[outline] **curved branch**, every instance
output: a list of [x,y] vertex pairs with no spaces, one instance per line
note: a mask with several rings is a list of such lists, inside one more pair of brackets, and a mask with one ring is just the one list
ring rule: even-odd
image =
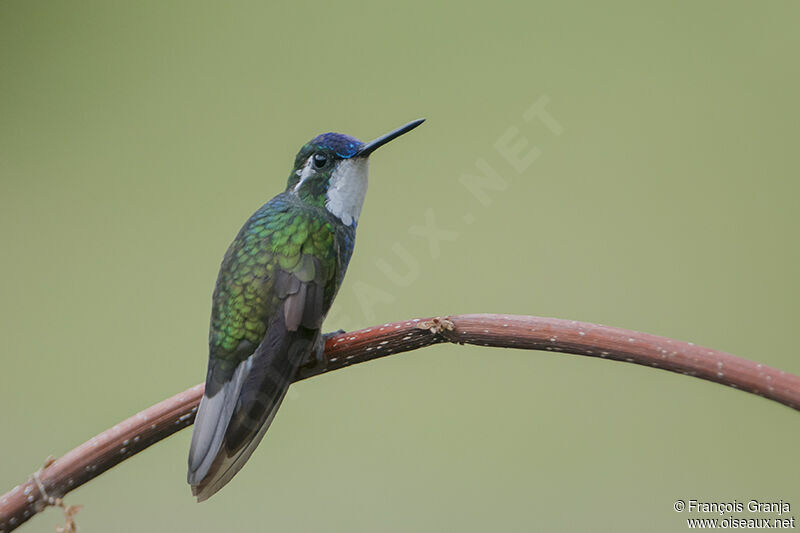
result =
[[[726,353],[663,337],[583,322],[526,316],[477,314],[409,320],[341,334],[328,339],[325,348],[326,365],[301,368],[296,381],[354,364],[443,342],[499,347],[554,351],[623,361],[680,373],[712,381],[771,399],[800,411],[800,377]],[[58,504],[64,495],[142,450],[193,423],[196,409],[203,392],[203,384],[190,388],[141,412],[98,435],[47,465],[28,480],[0,497],[0,533],[11,531],[48,506]]]

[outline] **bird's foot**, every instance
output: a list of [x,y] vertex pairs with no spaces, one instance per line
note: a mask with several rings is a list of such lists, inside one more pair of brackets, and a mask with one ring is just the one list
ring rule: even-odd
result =
[[332,332],[327,333],[322,335],[322,342],[324,348],[324,344],[329,338],[346,333],[346,331],[342,329],[339,329],[339,330]]
[[327,360],[324,355],[324,348],[327,340],[332,337],[345,333],[345,330],[339,330],[321,335],[316,345],[302,366],[315,370],[327,368]]

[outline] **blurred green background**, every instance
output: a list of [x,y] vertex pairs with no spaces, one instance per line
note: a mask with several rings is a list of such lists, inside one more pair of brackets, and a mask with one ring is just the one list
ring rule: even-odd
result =
[[[800,137],[797,2],[684,2],[644,6],[637,2],[433,4],[429,2],[381,3],[61,2],[6,0],[0,4],[0,362],[0,493],[26,478],[51,454],[60,455],[96,433],[205,377],[211,291],[222,254],[247,216],[284,187],[295,152],[312,135],[334,129],[368,140],[420,115],[428,123],[375,154],[354,260],[325,329],[356,328],[412,317],[470,312],[537,314],[608,324],[693,341],[800,374],[796,345],[800,267],[797,142]],[[237,479],[205,505],[195,505],[184,479],[190,431],[181,432],[69,495],[66,503],[86,506],[76,518],[83,531],[683,531],[686,517],[671,510],[674,500],[784,499],[800,509],[799,414],[781,405],[722,386],[637,366],[549,353],[439,346],[325,375],[293,386],[268,436]],[[483,160],[502,177],[503,190],[487,190],[488,206],[460,183]],[[520,172],[495,147],[505,135],[537,148],[539,157]],[[451,233],[434,248],[413,227],[425,227],[426,216]],[[52,509],[26,526],[29,531],[51,531],[63,518]],[[523,112],[543,101],[562,134]]]

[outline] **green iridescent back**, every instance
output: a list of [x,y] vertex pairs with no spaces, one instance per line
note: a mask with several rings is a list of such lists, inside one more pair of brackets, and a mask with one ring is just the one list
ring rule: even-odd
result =
[[251,355],[265,335],[269,321],[278,313],[292,283],[306,282],[322,290],[320,323],[330,307],[352,253],[355,228],[344,226],[322,207],[303,202],[295,193],[287,192],[276,197],[259,209],[245,224],[228,250],[223,260],[213,297],[213,305],[209,341],[211,358],[229,361],[232,366]]

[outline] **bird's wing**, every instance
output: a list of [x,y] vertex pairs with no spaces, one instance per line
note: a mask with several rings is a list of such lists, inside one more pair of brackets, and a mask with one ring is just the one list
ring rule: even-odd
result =
[[[297,272],[289,273],[282,270],[276,283],[282,303],[280,310],[270,322],[265,337],[252,355],[237,365],[231,378],[218,387],[215,395],[204,395],[198,412],[190,450],[188,479],[199,502],[207,499],[228,482],[244,465],[262,438],[273,419],[299,367],[318,344],[322,314],[322,285],[315,279],[302,281]],[[215,381],[217,370],[212,364],[209,369],[208,381]],[[310,264],[316,260],[307,255]],[[226,374],[224,368],[219,373]]]
[[[257,295],[270,312],[259,320],[266,330],[254,351],[242,360],[234,350],[231,357],[210,357],[205,394],[199,407],[190,449],[188,480],[199,502],[205,500],[221,488],[240,470],[264,435],[299,367],[317,345],[326,308],[326,288],[335,272],[325,266],[317,255],[300,245],[295,258],[273,252],[267,269],[272,275],[259,279],[262,285]],[[220,289],[218,284],[218,291],[229,293],[231,301],[250,292],[250,285],[238,293],[234,286]],[[250,313],[239,321],[245,323],[244,334],[237,346],[247,346],[248,324],[255,321]],[[223,265],[229,279],[238,279],[236,269],[227,268]],[[223,324],[223,332],[234,331],[237,325],[230,327]],[[248,307],[248,299],[244,298],[244,307]],[[236,254],[235,243],[231,249]]]

